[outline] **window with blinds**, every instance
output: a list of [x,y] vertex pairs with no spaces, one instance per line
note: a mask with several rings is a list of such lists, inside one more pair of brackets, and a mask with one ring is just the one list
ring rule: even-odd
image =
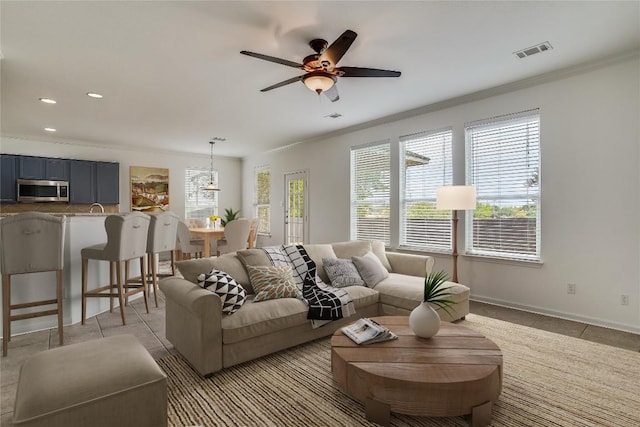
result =
[[452,246],[451,237],[451,211],[436,210],[436,188],[452,184],[452,129],[438,131],[428,132],[400,137],[400,171],[401,175],[400,208],[400,246],[424,250],[451,250]]
[[[211,191],[203,190],[202,187],[209,183],[210,177],[210,170],[202,169],[187,168],[185,171],[185,218],[204,219],[211,215],[217,215],[218,211],[218,191]],[[214,184],[218,185],[218,174],[215,170],[213,173],[213,180]]]
[[473,123],[466,125],[467,163],[467,183],[476,187],[477,203],[475,211],[467,213],[471,219],[467,221],[466,248],[468,253],[491,256],[530,260],[540,260],[540,131],[539,109]]
[[258,233],[266,234],[270,233],[270,172],[269,168],[259,168],[255,170],[255,186],[254,190],[255,200],[255,215],[259,220]]
[[351,214],[350,231],[352,240],[382,240],[386,245],[390,245],[390,144],[387,140],[364,146],[351,148]]

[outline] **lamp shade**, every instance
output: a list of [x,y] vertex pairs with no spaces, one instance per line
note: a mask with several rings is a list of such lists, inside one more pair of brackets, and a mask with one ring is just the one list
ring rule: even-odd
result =
[[311,90],[319,94],[330,89],[334,85],[335,81],[335,77],[332,76],[323,72],[314,72],[309,73],[303,77],[303,81],[305,85]]
[[476,191],[474,186],[455,185],[453,186],[446,186],[437,188],[436,193],[436,209],[441,210],[468,210],[475,209],[476,205]]

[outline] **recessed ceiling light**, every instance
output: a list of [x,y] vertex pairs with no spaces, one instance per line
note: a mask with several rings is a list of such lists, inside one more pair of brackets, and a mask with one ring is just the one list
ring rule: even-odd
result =
[[44,103],[52,104],[56,104],[56,101],[52,99],[46,98],[39,98],[40,101]]
[[43,129],[46,131],[51,132],[56,132],[56,129],[54,128],[47,127]]
[[87,95],[88,96],[92,98],[98,99],[102,99],[104,97],[101,94],[92,92],[88,92]]

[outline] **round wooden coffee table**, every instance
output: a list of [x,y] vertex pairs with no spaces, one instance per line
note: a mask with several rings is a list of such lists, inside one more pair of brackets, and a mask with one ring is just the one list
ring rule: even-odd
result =
[[367,419],[383,425],[390,425],[390,412],[423,416],[469,416],[471,426],[490,426],[492,402],[498,399],[502,386],[502,353],[496,344],[479,333],[459,325],[443,322],[437,335],[428,339],[416,337],[411,330],[406,316],[386,316],[372,318],[398,335],[399,339],[375,344],[357,345],[338,329],[331,339],[331,358],[333,378],[341,389],[364,404]]

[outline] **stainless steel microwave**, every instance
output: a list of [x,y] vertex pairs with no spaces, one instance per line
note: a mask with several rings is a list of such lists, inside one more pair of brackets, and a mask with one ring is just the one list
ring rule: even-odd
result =
[[17,179],[17,195],[18,202],[69,202],[69,182],[67,181],[32,180]]

